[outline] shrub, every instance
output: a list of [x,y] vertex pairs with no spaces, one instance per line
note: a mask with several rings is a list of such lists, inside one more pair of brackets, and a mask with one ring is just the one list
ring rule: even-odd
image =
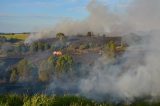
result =
[[64,55],[60,56],[56,62],[56,67],[55,65],[56,70],[58,73],[61,72],[67,72],[71,70],[72,70],[73,60],[71,56],[67,55]]
[[21,60],[15,67],[12,67],[11,71],[10,80],[11,82],[24,81],[36,81],[37,79],[38,74],[37,71],[37,67],[33,65],[33,64],[29,62],[25,59]]

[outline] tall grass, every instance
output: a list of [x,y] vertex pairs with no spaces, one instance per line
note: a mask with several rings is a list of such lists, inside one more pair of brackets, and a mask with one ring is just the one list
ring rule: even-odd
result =
[[126,104],[124,103],[118,104],[103,102],[97,102],[93,100],[87,99],[83,97],[71,96],[68,95],[64,96],[49,96],[41,94],[37,94],[32,96],[26,95],[9,94],[7,95],[1,95],[0,98],[0,106],[160,106],[160,102],[148,102],[144,100],[139,100],[134,102],[130,104]]

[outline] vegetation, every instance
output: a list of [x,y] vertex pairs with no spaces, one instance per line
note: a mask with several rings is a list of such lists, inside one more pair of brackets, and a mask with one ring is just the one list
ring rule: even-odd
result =
[[53,58],[50,57],[47,61],[45,60],[40,64],[39,73],[39,80],[43,82],[47,82],[51,80],[53,76],[54,72],[54,67],[53,60],[50,60]]
[[108,102],[99,102],[82,97],[74,96],[64,95],[66,96],[49,96],[41,94],[37,94],[32,96],[26,95],[22,95],[11,94],[7,95],[1,95],[0,98],[0,106],[160,106],[160,102],[150,102],[145,100],[141,100],[130,103],[122,102],[118,103]]
[[65,36],[64,33],[60,33],[62,32],[56,34],[56,38],[58,38],[60,40],[64,40]]
[[64,55],[60,56],[56,57],[58,56],[50,56],[47,61],[45,60],[42,62],[41,62],[39,70],[39,80],[43,82],[47,82],[51,80],[53,77],[53,75],[57,76],[57,77],[62,74],[64,73],[71,72],[73,65],[73,60],[71,56],[67,55]]
[[61,56],[57,59],[56,66],[55,66],[57,71],[60,72],[64,71],[67,72],[71,70],[72,70],[73,60],[71,56],[67,55],[63,55]]
[[106,50],[107,54],[108,57],[113,58],[116,56],[116,45],[114,41],[109,41],[106,46]]
[[[38,41],[34,42],[30,45],[25,45],[21,40],[25,40],[25,36],[20,36],[15,34],[0,36],[0,41],[1,45],[0,54],[8,54],[3,58],[13,57],[17,58],[22,57],[21,60],[8,65],[8,67],[4,65],[9,63],[7,60],[6,64],[2,59],[0,62],[0,68],[2,67],[3,71],[5,69],[8,71],[4,71],[7,73],[6,78],[7,79],[6,84],[16,85],[18,81],[18,83],[28,83],[33,82],[34,84],[45,85],[52,83],[54,77],[60,78],[57,80],[63,81],[67,78],[72,80],[67,81],[75,80],[80,77],[84,77],[88,75],[87,71],[82,72],[80,68],[84,64],[86,65],[84,70],[88,70],[86,69],[89,68],[87,61],[83,63],[83,61],[87,60],[91,56],[85,57],[85,53],[88,54],[90,53],[92,48],[96,48],[92,55],[99,56],[99,52],[104,45],[104,43],[98,43],[94,42],[90,39],[94,38],[92,32],[88,32],[86,38],[92,41],[86,42],[87,40],[84,42],[80,40],[80,43],[77,39],[73,39],[70,41],[65,39],[65,35],[62,33],[58,33],[56,37],[57,37],[58,41],[52,42],[42,41]],[[11,94],[7,95],[0,95],[0,106],[116,106],[125,105],[130,106],[149,105],[153,105],[145,101],[141,101],[135,102],[131,104],[126,104],[102,103],[98,102],[81,97],[71,96],[50,96],[38,94],[32,96],[26,95],[22,95]],[[117,50],[117,46],[115,42],[109,41],[105,46],[107,56],[111,58],[115,58]],[[57,50],[64,51],[64,54],[57,56],[53,56],[52,52]],[[17,39],[21,42],[9,42]],[[66,47],[67,41],[71,42]],[[84,51],[84,55],[78,55]],[[7,55],[12,52],[15,55]],[[77,63],[72,61],[77,59]],[[75,41],[72,44],[72,40]],[[41,52],[45,50],[47,52]],[[73,72],[74,68],[76,71]],[[64,75],[68,76],[65,78]],[[153,104],[158,106],[158,104]],[[73,54],[77,51],[77,53]],[[29,58],[27,57],[32,56]]]
[[23,34],[17,34],[11,33],[9,34],[2,34],[4,35],[1,34],[0,36],[2,36],[6,38],[7,39],[14,39],[25,40],[28,36],[28,34],[24,33],[25,34],[21,33]]
[[36,78],[37,80],[37,69],[34,65],[30,63],[25,59],[24,59],[20,61],[16,66],[11,69],[10,82],[14,82],[21,81],[19,82],[24,81],[30,81],[34,80],[34,82]]
[[38,41],[39,42],[33,42],[30,47],[30,51],[33,52],[43,51],[46,50],[50,49],[50,45],[47,43],[42,42]]

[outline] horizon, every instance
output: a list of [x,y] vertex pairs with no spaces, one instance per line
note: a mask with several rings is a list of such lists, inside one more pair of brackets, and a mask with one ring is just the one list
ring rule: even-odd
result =
[[[62,20],[68,19],[81,21],[82,20],[83,20],[89,16],[89,14],[86,8],[90,0],[57,0],[53,1],[49,0],[44,1],[40,0],[13,0],[15,1],[7,0],[3,0],[1,1],[0,18],[0,32],[5,33],[14,33],[33,32],[37,32],[40,30],[54,27],[54,25]],[[99,2],[104,2],[111,12],[120,13],[123,11],[124,11],[125,6],[132,0],[120,0],[122,1],[116,0],[107,0],[109,1],[101,0],[96,0]]]

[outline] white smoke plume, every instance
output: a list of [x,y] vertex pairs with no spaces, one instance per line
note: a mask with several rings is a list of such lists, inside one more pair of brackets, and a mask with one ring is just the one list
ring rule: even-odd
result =
[[143,33],[137,33],[141,31],[145,32],[146,36],[143,34],[142,36],[142,40],[140,43],[138,42],[135,43],[130,45],[126,52],[121,59],[121,63],[117,64],[111,64],[106,62],[107,59],[101,58],[97,61],[95,65],[91,71],[89,76],[85,79],[83,79],[82,78],[80,87],[84,95],[90,97],[97,97],[101,98],[101,96],[99,95],[106,94],[110,94],[113,96],[117,95],[116,96],[124,99],[126,98],[130,99],[134,99],[136,97],[140,97],[147,96],[156,97],[160,96],[160,67],[159,69],[160,63],[160,51],[159,47],[160,41],[160,13],[158,12],[160,8],[160,1],[158,0],[133,0],[133,1],[128,8],[128,12],[127,17],[124,18],[128,21],[128,25],[132,25],[133,31],[137,31],[136,33],[140,35]]
[[[126,28],[128,28],[129,27],[120,21],[120,18],[118,14],[115,14],[110,11],[106,5],[104,5],[96,0],[91,0],[89,4],[88,4],[86,8],[89,13],[89,16],[85,19],[81,21],[77,21],[69,19],[63,20],[55,25],[52,29],[49,29],[41,31],[35,34],[31,34],[29,38],[26,41],[27,43],[30,42],[40,39],[50,37],[55,37],[55,35],[59,32],[61,32],[68,36],[77,35],[77,34],[81,34],[85,35],[86,33],[90,31],[94,33],[95,34],[107,34],[112,32],[117,33],[119,33],[125,30],[126,32]],[[122,26],[123,24],[123,28]]]

